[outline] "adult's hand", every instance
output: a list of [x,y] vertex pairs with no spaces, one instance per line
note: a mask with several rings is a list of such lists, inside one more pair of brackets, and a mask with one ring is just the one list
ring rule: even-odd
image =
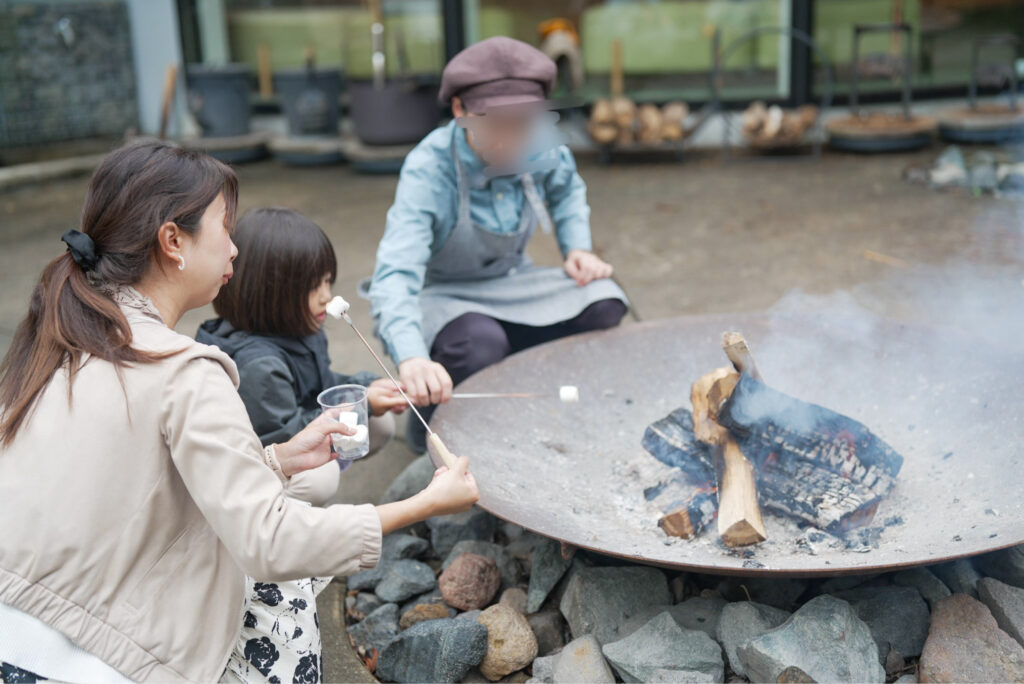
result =
[[475,478],[468,470],[469,462],[467,458],[458,458],[450,471],[446,466],[436,470],[433,479],[426,488],[409,498],[401,501],[380,505],[375,507],[381,522],[382,534],[387,534],[433,516],[458,513],[469,509],[478,500],[479,495]]
[[321,466],[337,456],[330,451],[331,443],[330,434],[353,435],[355,430],[342,423],[330,420],[322,414],[286,443],[275,445],[274,453],[286,478],[300,472]]
[[379,379],[372,382],[368,388],[368,400],[370,411],[373,416],[381,416],[390,411],[400,415],[408,405],[405,400],[390,379]]
[[426,405],[444,403],[451,398],[453,386],[452,379],[444,367],[440,364],[423,357],[413,357],[401,362],[398,367],[400,378],[406,392],[415,404],[422,406]]
[[588,251],[576,249],[569,252],[564,263],[564,270],[581,287],[595,280],[611,277],[613,271],[613,267],[594,254]]

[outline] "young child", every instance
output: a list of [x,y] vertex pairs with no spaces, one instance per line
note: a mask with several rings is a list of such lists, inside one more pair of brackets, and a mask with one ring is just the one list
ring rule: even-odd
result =
[[[337,271],[336,256],[328,237],[317,225],[297,212],[276,207],[249,211],[238,221],[233,237],[238,249],[232,280],[221,289],[212,306],[220,317],[202,323],[196,337],[197,341],[219,347],[233,359],[239,371],[239,392],[255,429],[264,445],[287,441],[321,413],[316,396],[326,388],[344,383],[368,386],[370,454],[381,448],[395,432],[392,412],[400,413],[407,405],[391,383],[365,371],[350,376],[331,371],[326,336],[321,328]],[[290,492],[318,506],[336,493],[340,470],[348,465],[339,461],[296,475],[289,488]]]

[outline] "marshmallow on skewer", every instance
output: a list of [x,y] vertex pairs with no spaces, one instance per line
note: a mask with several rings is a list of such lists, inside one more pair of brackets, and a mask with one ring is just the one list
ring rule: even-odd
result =
[[348,312],[350,305],[342,296],[335,296],[329,303],[326,309],[326,313],[336,319],[340,320]]
[[559,388],[559,398],[562,403],[575,403],[579,402],[580,396],[578,386],[566,385]]

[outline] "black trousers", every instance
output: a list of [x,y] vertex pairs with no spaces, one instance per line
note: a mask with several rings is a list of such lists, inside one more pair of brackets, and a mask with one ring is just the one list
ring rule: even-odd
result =
[[501,360],[511,354],[539,344],[582,332],[606,329],[617,326],[627,311],[625,304],[617,299],[606,299],[595,302],[574,318],[549,326],[538,327],[504,322],[479,313],[464,314],[447,324],[436,337],[431,350],[431,358],[445,367],[456,385],[474,373]]

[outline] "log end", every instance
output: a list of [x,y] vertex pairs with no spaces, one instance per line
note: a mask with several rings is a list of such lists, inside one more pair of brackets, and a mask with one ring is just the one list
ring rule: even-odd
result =
[[762,521],[758,515],[756,519],[745,519],[734,522],[723,530],[721,524],[719,530],[721,539],[726,546],[733,547],[749,546],[764,541],[767,537]]

